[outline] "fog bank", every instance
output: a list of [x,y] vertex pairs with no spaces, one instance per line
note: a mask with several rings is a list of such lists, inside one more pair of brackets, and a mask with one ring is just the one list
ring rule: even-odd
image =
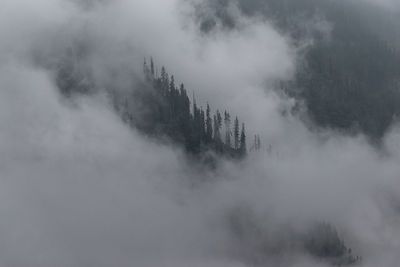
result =
[[[0,265],[9,266],[244,266],[326,266],[327,262],[315,260],[299,246],[297,238],[308,231],[315,222],[328,222],[336,227],[341,237],[362,259],[360,266],[396,266],[400,259],[397,252],[400,247],[400,185],[398,180],[400,151],[400,131],[394,126],[380,150],[370,145],[363,136],[349,137],[327,130],[312,132],[290,112],[295,100],[278,95],[271,88],[275,81],[292,79],[300,49],[262,17],[246,17],[233,4],[228,11],[237,20],[237,27],[229,30],[220,23],[208,35],[201,31],[194,14],[203,3],[172,0],[130,1],[126,0],[85,2],[44,0],[5,0],[0,5],[0,197]],[[135,82],[141,79],[142,58],[151,56],[164,64],[193,90],[202,106],[208,101],[212,106],[228,108],[245,120],[252,131],[262,134],[265,150],[251,154],[242,162],[222,162],[217,170],[200,170],[189,163],[180,149],[169,144],[160,144],[125,125],[114,111],[108,94],[109,90],[133,90]],[[57,89],[56,72],[66,62],[72,64],[75,71],[83,74],[83,81],[93,83],[94,93],[66,99]]]

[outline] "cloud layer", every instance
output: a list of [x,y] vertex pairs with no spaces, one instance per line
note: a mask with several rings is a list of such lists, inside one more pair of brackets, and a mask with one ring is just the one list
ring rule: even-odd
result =
[[[294,71],[297,50],[264,19],[244,16],[232,5],[229,11],[237,22],[237,28],[229,30],[220,25],[207,35],[199,31],[192,4],[176,0],[116,1],[92,1],[83,6],[71,1],[37,0],[5,0],[0,7],[0,51],[0,203],[1,265],[38,266],[249,266],[260,257],[265,265],[275,266],[277,260],[284,266],[324,266],[299,251],[284,250],[283,256],[272,256],[258,247],[260,242],[272,247],[278,246],[289,231],[302,232],[316,221],[327,221],[338,227],[340,233],[363,259],[363,266],[397,266],[400,235],[399,222],[400,185],[398,181],[399,133],[395,128],[385,142],[387,148],[384,152],[375,150],[362,137],[348,138],[332,132],[312,133],[294,117],[281,114],[292,105],[292,100],[279,97],[267,88],[275,79],[289,79]],[[112,86],[119,90],[130,90],[138,77],[144,56],[150,55],[166,65],[192,88],[204,106],[207,99],[212,105],[229,108],[246,120],[252,129],[263,134],[265,144],[271,144],[273,149],[251,156],[240,164],[225,162],[215,173],[196,169],[188,165],[179,149],[150,140],[124,125],[113,111],[102,88]],[[59,94],[54,78],[54,72],[66,59],[72,60],[78,69],[90,74],[99,90],[97,94],[68,101]],[[262,234],[238,240],[228,219],[235,215],[247,217]]]

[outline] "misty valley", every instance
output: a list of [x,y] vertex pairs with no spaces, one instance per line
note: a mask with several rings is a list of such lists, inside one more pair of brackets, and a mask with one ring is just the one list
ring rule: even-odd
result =
[[249,267],[326,267],[331,266],[396,267],[400,265],[400,123],[400,2],[391,0],[134,0],[3,0],[0,7],[0,266],[20,266]]

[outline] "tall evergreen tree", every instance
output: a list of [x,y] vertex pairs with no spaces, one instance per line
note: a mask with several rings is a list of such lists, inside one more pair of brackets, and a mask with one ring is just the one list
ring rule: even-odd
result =
[[162,96],[164,96],[164,97],[168,95],[169,83],[169,76],[164,66],[163,66],[161,70],[161,88]]
[[231,134],[232,136],[231,129],[231,120],[230,115],[226,110],[224,113],[225,132],[225,143],[227,147],[231,147]]
[[222,142],[221,135],[222,118],[220,113],[217,109],[216,115],[214,117],[214,140],[216,143],[220,143]]
[[243,157],[247,152],[246,139],[245,126],[245,125],[246,124],[242,123],[242,128],[240,138],[240,153]]
[[152,77],[155,77],[155,68],[153,60],[153,58],[151,58],[150,66]]
[[164,82],[166,79],[167,73],[166,75],[166,70],[164,66],[162,66],[161,71],[161,77],[160,78],[163,83],[164,83]]
[[259,135],[255,135],[254,138],[254,144],[253,146],[255,151],[257,151],[261,150],[261,144],[260,137]]
[[175,83],[174,75],[171,75],[171,77],[169,87],[170,92],[174,92],[176,90]]
[[214,115],[213,118],[213,126],[214,134],[213,139],[216,144],[219,140],[220,142],[220,129],[218,125],[218,120],[216,115]]
[[209,104],[207,102],[206,115],[206,143],[211,143],[213,134],[212,121],[211,114],[210,114],[211,112]]
[[217,113],[217,122],[220,129],[221,129],[222,125],[222,117],[220,112],[219,111],[218,109],[216,115]]
[[239,122],[238,117],[236,117],[234,123],[234,149],[239,149]]
[[205,117],[205,113],[202,107],[200,109],[200,135],[201,141],[205,143],[206,141],[206,132]]

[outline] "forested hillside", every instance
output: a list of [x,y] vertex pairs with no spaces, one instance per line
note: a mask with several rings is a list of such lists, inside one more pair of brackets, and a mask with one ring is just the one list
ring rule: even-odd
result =
[[400,0],[0,0],[0,266],[81,267],[125,267],[400,267]]
[[209,104],[207,104],[205,109],[197,104],[194,94],[191,102],[183,82],[178,87],[173,76],[168,74],[165,67],[162,67],[160,74],[156,73],[157,68],[151,58],[149,65],[145,60],[143,67],[145,79],[145,84],[140,88],[133,91],[133,94],[125,96],[122,107],[117,107],[125,122],[135,127],[152,136],[161,137],[167,137],[171,140],[179,144],[183,144],[187,152],[198,154],[210,150],[230,157],[239,158],[245,156],[247,152],[245,123],[240,123],[237,115],[234,119],[227,110],[222,112],[217,109],[213,115]]
[[[331,127],[343,130],[359,130],[375,139],[383,136],[400,113],[400,51],[395,35],[392,37],[384,36],[381,30],[388,28],[394,30],[395,24],[391,24],[390,18],[378,20],[368,10],[360,11],[349,3],[342,5],[329,1],[315,10],[331,25],[332,29],[325,33],[317,32],[313,35],[315,44],[305,51],[304,60],[299,66],[295,81],[290,87],[290,93],[305,100],[310,115],[317,124],[326,127]],[[376,28],[370,27],[373,23]]]
[[[291,81],[281,84],[277,87],[300,100],[304,101],[309,116],[317,126],[332,128],[349,133],[365,133],[373,140],[378,141],[382,138],[400,114],[400,17],[399,12],[392,12],[361,1],[305,0],[243,0],[239,2],[242,11],[251,16],[261,16],[272,23],[291,38],[294,46],[299,48],[301,53],[298,60],[297,73]],[[224,11],[231,1],[221,0],[210,4],[218,11],[214,15],[221,18],[226,27],[235,27],[235,17]],[[209,31],[216,25],[212,17],[205,17],[202,26],[202,30]]]
[[[152,58],[148,64],[145,59],[143,66],[143,82],[132,85],[129,91],[108,90],[109,96],[113,103],[115,109],[125,123],[147,135],[161,140],[170,141],[182,146],[186,152],[195,155],[200,155],[206,152],[211,151],[229,158],[243,158],[247,152],[245,123],[239,121],[238,116],[233,116],[227,111],[217,110],[213,112],[209,104],[204,108],[196,103],[194,93],[191,101],[183,82],[178,86],[173,75],[168,74],[165,67],[162,67],[159,75]],[[79,93],[87,94],[97,90],[89,74],[79,69],[79,65],[64,64],[57,72],[57,83],[62,93],[67,97]],[[251,150],[259,150],[261,146],[260,136],[256,135]]]

